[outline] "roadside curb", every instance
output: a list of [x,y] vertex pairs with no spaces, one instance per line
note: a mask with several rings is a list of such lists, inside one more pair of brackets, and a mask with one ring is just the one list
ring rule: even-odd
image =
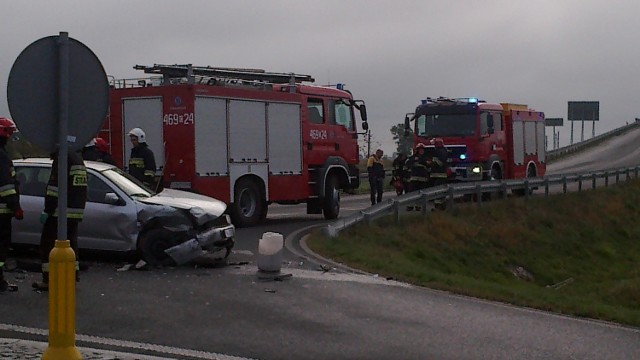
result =
[[[309,261],[321,266],[328,265],[332,267],[344,271],[364,275],[375,275],[368,272],[350,267],[342,263],[337,262],[331,259],[324,257],[310,249],[306,243],[306,240],[312,230],[324,226],[324,224],[320,225],[314,225],[300,229],[295,231],[285,238],[285,248],[298,257],[305,258]],[[295,248],[296,241],[301,250]]]

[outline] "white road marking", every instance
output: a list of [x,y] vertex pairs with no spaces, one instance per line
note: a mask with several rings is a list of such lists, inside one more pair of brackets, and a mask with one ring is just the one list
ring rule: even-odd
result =
[[[123,348],[136,349],[155,352],[161,354],[165,354],[173,356],[178,356],[178,359],[186,357],[190,357],[198,359],[217,360],[251,360],[253,359],[216,353],[178,348],[166,346],[144,343],[140,343],[122,340],[94,336],[77,334],[75,339],[78,341],[103,345],[115,346]],[[48,330],[0,323],[0,330],[4,330],[43,336],[48,336]],[[139,355],[136,354],[134,358],[142,360],[166,360],[167,358]],[[103,351],[106,353],[118,353],[111,351],[92,349],[88,349],[88,351]],[[40,343],[46,347],[46,343]],[[124,356],[124,358],[128,358],[132,356]],[[127,354],[123,352],[119,352],[121,354]]]

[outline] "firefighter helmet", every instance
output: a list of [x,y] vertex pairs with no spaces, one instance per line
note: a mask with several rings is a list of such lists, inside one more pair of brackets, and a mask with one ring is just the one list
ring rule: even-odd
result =
[[8,118],[0,117],[0,137],[4,137],[7,138],[11,137],[14,132],[16,131],[16,127],[14,122]]
[[101,152],[107,153],[108,151],[108,146],[107,142],[103,139],[99,137],[94,139],[96,148]]
[[416,149],[422,148],[426,148],[426,147],[423,143],[419,143],[416,145]]
[[94,138],[90,140],[89,143],[86,144],[85,147],[91,147],[96,145],[96,141],[95,141],[96,139]]
[[436,147],[444,147],[444,142],[442,138],[435,138],[431,139],[431,144],[435,146]]
[[136,136],[138,140],[139,143],[144,143],[146,142],[146,138],[145,133],[142,129],[138,128],[133,128],[133,129],[129,131],[128,135],[131,136]]

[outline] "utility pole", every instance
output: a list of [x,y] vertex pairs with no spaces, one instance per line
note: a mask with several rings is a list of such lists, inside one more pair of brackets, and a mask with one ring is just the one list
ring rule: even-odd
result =
[[371,130],[368,130],[367,135],[367,157],[368,159],[371,155]]

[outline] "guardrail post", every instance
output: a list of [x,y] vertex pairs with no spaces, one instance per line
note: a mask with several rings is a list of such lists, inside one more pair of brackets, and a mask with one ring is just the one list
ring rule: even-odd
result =
[[505,199],[507,198],[507,191],[508,191],[506,182],[502,181],[501,182],[501,186],[502,198]]
[[616,169],[615,178],[615,183],[618,184],[619,182],[619,169]]
[[427,207],[428,203],[427,195],[426,194],[422,194],[421,201],[422,206],[421,209],[422,215],[426,215],[427,211]]
[[605,173],[605,187],[608,187],[609,179],[609,173],[607,170]]
[[478,208],[480,208],[482,204],[482,198],[481,185],[479,184],[477,184],[475,188],[476,195],[476,199]]
[[578,192],[581,192],[582,190],[582,186],[583,180],[582,175],[579,175],[578,178]]
[[549,195],[549,179],[547,178],[544,179],[545,193],[545,197],[548,197]]
[[529,180],[525,179],[524,184],[525,188],[524,191],[525,199],[528,199],[530,195],[530,191]]
[[393,211],[396,224],[398,224],[400,221],[400,217],[399,204],[397,201],[393,201]]
[[567,180],[566,176],[564,176],[562,177],[563,189],[563,193],[566,194],[567,192]]
[[454,189],[453,187],[448,185],[447,187],[448,192],[447,199],[447,209],[451,210],[453,208],[454,204]]
[[596,174],[594,174],[596,173],[592,174],[592,189],[594,189],[595,191],[596,187]]

